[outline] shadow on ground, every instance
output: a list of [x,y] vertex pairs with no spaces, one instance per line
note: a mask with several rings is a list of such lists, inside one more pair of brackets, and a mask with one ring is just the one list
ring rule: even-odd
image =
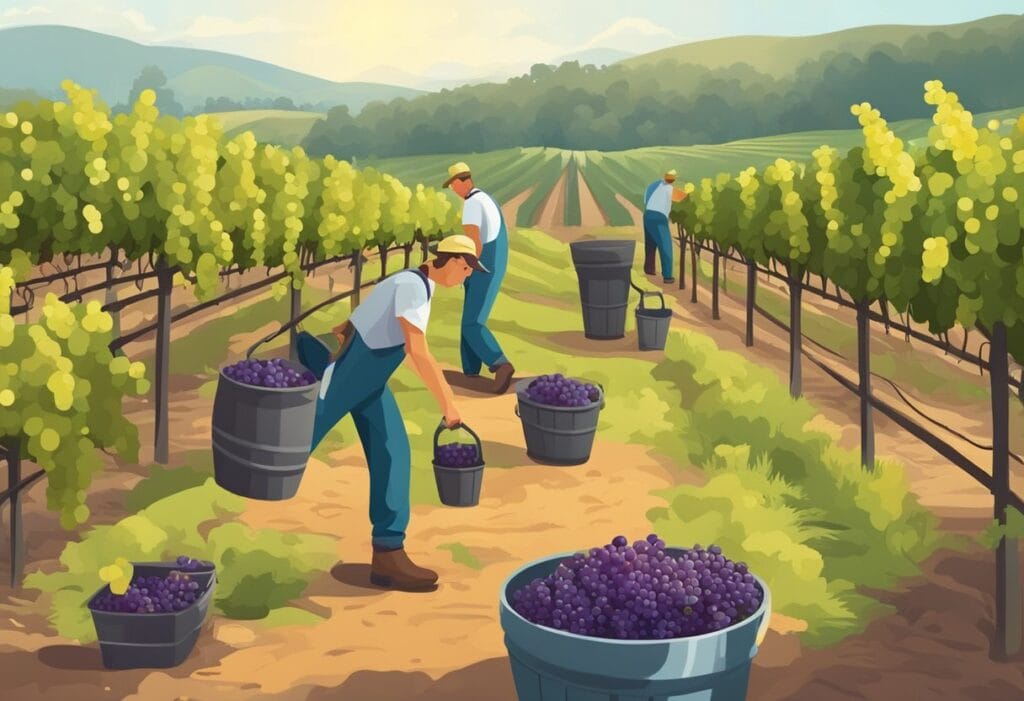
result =
[[488,659],[450,673],[435,681],[428,675],[422,672],[403,672],[395,671],[383,672],[361,671],[352,675],[340,686],[331,688],[323,687],[313,690],[306,701],[339,701],[348,699],[362,701],[482,701],[517,701],[509,663],[506,657]]

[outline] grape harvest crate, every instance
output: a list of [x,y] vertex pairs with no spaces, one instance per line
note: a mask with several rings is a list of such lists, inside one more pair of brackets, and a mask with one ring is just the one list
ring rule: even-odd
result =
[[[179,665],[188,657],[194,647],[208,613],[216,583],[215,569],[184,572],[204,588],[194,603],[180,611],[161,613],[134,613],[97,610],[92,606],[101,596],[109,591],[109,585],[105,585],[94,594],[86,604],[94,620],[104,666],[110,669],[167,668]],[[167,576],[173,571],[182,571],[177,563],[141,562],[133,563],[133,576]]]

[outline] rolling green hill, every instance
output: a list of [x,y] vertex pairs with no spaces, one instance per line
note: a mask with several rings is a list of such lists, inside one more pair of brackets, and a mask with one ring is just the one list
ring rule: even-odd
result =
[[830,52],[846,52],[862,58],[874,47],[881,43],[890,43],[901,49],[914,38],[940,31],[954,38],[962,37],[972,30],[980,30],[992,34],[1008,34],[1021,31],[1022,15],[997,15],[965,23],[935,26],[913,25],[887,25],[865,26],[820,35],[787,37],[777,36],[741,36],[715,39],[689,43],[641,55],[622,61],[621,65],[636,67],[654,64],[666,60],[705,66],[710,69],[724,68],[737,63],[747,63],[760,72],[779,77],[793,72],[802,64]]
[[252,131],[259,142],[288,147],[299,145],[308,133],[314,123],[324,118],[324,113],[286,110],[241,110],[229,112],[208,113],[220,121],[227,135],[232,136],[247,130]]
[[372,83],[338,83],[248,58],[214,51],[164,46],[149,46],[116,37],[71,27],[40,25],[0,29],[0,87],[34,90],[45,97],[61,99],[60,83],[68,78],[97,91],[110,105],[127,100],[133,82],[146,65],[156,65],[164,72],[177,101],[188,109],[203,105],[207,97],[227,96],[236,99],[289,97],[297,104],[309,103],[325,109],[343,103],[356,113],[370,101],[416,96],[421,91]]

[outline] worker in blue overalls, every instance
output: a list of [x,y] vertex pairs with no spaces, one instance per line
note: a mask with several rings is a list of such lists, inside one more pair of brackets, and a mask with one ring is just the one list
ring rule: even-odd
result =
[[379,586],[408,590],[431,589],[437,580],[436,572],[414,565],[403,548],[410,512],[410,445],[397,402],[386,383],[406,358],[440,405],[446,427],[456,428],[461,422],[452,391],[430,351],[425,338],[434,286],[454,287],[462,284],[473,272],[486,274],[490,271],[478,261],[476,243],[462,234],[444,238],[435,248],[436,258],[417,269],[402,270],[380,281],[347,322],[333,329],[342,346],[332,359],[319,355],[316,339],[307,335],[308,345],[298,345],[299,358],[315,375],[322,376],[316,408],[311,450],[315,448],[343,417],[351,413],[368,463],[370,482],[369,508],[373,549],[370,581]]
[[465,295],[462,320],[460,346],[463,371],[467,377],[478,377],[484,364],[494,375],[492,391],[498,394],[508,391],[515,370],[486,324],[504,278],[508,260],[508,232],[500,207],[490,195],[475,187],[469,167],[465,162],[459,162],[450,167],[443,187],[449,187],[464,200],[462,222],[465,233],[475,244],[478,258],[491,272],[474,274],[464,283]]
[[645,255],[644,272],[648,275],[655,275],[655,253],[660,253],[662,273],[665,283],[674,283],[673,254],[672,241],[669,224],[669,216],[673,203],[681,201],[687,197],[686,192],[674,186],[677,171],[673,169],[665,173],[663,179],[655,181],[647,187],[644,198],[645,206],[643,221],[645,244]]

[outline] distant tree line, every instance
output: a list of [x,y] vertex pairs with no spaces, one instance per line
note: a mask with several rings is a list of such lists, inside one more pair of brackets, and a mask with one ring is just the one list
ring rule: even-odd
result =
[[207,96],[203,109],[196,112],[221,112],[245,110],[266,109],[298,111],[317,111],[317,106],[312,103],[303,103],[297,106],[290,97],[264,98],[257,98],[249,97],[242,100],[237,100],[222,96],[216,98]]
[[[217,97],[207,97],[203,106],[197,105],[189,109],[184,108],[175,98],[173,90],[166,87],[167,81],[166,75],[158,66],[150,65],[143,68],[139,75],[134,81],[126,102],[115,105],[112,109],[113,114],[129,112],[143,90],[153,89],[157,97],[156,106],[162,114],[166,114],[180,118],[187,114],[263,109],[313,111],[318,111],[318,106],[308,102],[297,106],[291,98],[283,96],[275,98],[260,98],[248,97],[243,100],[236,100],[225,96]],[[4,93],[0,93],[0,98],[4,97]]]
[[781,78],[771,77],[744,63],[717,70],[670,61],[634,68],[616,65],[601,69],[572,62],[559,66],[535,65],[529,73],[500,84],[468,86],[410,99],[371,103],[355,116],[344,106],[331,108],[326,119],[315,125],[303,144],[313,156],[332,154],[340,158],[477,151],[523,146],[613,150],[655,145],[710,143],[799,131],[849,128],[854,125],[849,110],[851,104],[869,101],[893,120],[930,116],[920,97],[926,80],[939,79],[959,93],[962,101],[977,112],[1024,105],[1024,22],[1023,18],[999,35],[974,28],[956,39],[938,31],[913,37],[903,47],[880,43],[862,58],[849,53],[830,53],[802,65],[795,73]]

